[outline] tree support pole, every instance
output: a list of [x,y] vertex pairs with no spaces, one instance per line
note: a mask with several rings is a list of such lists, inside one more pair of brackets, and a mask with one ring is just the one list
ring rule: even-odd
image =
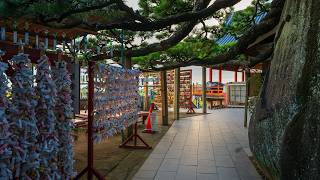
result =
[[[121,49],[121,63],[123,67],[125,67],[125,63],[124,48],[124,32],[122,28],[120,35]],[[126,140],[126,136],[124,130],[121,130],[121,137],[122,143]]]
[[180,68],[176,68],[174,74],[175,72],[174,77],[174,119],[177,120],[179,119],[179,115],[180,111],[179,110],[180,106],[179,102],[180,104]]
[[202,96],[203,106],[202,110],[204,110],[201,112],[206,113],[207,113],[207,108],[206,93],[206,89],[207,91],[206,84],[206,67],[202,67]]
[[144,83],[144,104],[143,109],[144,111],[148,111],[149,109],[149,103],[148,90],[149,92],[148,87],[148,77],[147,75],[146,80]]
[[[132,62],[131,57],[125,57],[124,63],[124,67],[127,69],[131,69],[132,67]],[[135,125],[130,125],[127,129],[127,134],[126,139],[127,139],[131,136],[133,135],[133,128],[134,130],[133,126]],[[123,37],[123,34],[122,35]],[[124,50],[124,47],[123,48]]]
[[167,86],[167,72],[165,71],[161,71],[161,92],[162,104],[161,102],[162,106],[162,124],[165,126],[169,125],[168,124],[168,103]]

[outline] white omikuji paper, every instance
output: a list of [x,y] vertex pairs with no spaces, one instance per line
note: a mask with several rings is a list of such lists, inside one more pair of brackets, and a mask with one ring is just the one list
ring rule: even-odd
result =
[[6,69],[7,70],[8,66],[6,63],[0,62],[0,177],[4,179],[13,179],[12,174],[12,172],[10,168],[10,160],[12,155],[11,144],[12,144],[10,136],[11,136],[10,130],[10,123],[7,118],[7,114],[6,110],[7,110],[9,106],[9,102],[7,96],[6,97],[8,90],[8,80],[6,75],[5,74]]
[[28,55],[20,53],[11,59],[12,64],[15,71],[11,78],[12,86],[12,105],[10,108],[10,114],[9,118],[12,124],[11,128],[11,134],[12,142],[17,143],[12,145],[12,150],[11,167],[14,178],[23,179],[40,179],[39,170],[40,166],[39,147],[37,141],[37,137],[39,133],[37,126],[37,121],[35,113],[35,109],[37,105],[37,97],[35,93],[35,89],[33,85],[34,81],[34,77],[32,71],[30,67],[30,60],[28,59]]
[[94,72],[95,76],[94,87],[95,87],[94,96],[94,120],[93,127],[94,135],[93,137],[96,142],[99,142],[105,138],[112,136],[117,133],[129,126],[137,121],[138,117],[138,96],[139,98],[138,89],[139,77],[140,71],[134,70],[125,69],[113,66],[102,64],[97,64]]
[[57,92],[58,96],[56,96],[55,113],[57,121],[56,130],[58,134],[58,138],[60,146],[58,153],[58,167],[61,172],[61,179],[71,179],[75,175],[74,166],[74,162],[73,139],[72,134],[73,122],[72,124],[73,113],[71,93],[71,80],[70,75],[67,69],[67,65],[64,61],[56,62],[54,69],[52,67],[53,73],[53,79],[57,87]]
[[38,142],[40,158],[40,179],[61,179],[57,164],[58,162],[58,153],[59,147],[58,134],[55,130],[56,126],[55,108],[57,92],[55,83],[53,81],[51,75],[51,69],[50,69],[48,57],[44,55],[38,60],[37,65],[36,81],[37,85],[36,87],[36,91],[38,98],[38,103],[36,109],[37,126],[40,133],[38,137]]
[[12,98],[9,100],[7,96],[9,90],[8,85],[8,78],[5,74],[9,64],[0,62],[0,179],[46,179],[50,180],[57,179],[70,179],[75,176],[74,167],[74,160],[72,130],[72,121],[73,113],[71,95],[71,82],[70,75],[67,70],[65,62],[58,62],[54,68],[54,74],[50,69],[48,59],[45,55],[38,60],[36,82],[31,68],[31,64],[27,54],[20,53],[10,60],[14,73],[10,78],[12,85]]

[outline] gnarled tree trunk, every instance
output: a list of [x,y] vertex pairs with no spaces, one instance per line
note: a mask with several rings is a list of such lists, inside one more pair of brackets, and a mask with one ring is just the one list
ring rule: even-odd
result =
[[250,123],[249,136],[251,149],[256,158],[263,167],[276,179],[320,179],[320,0],[287,0],[281,19],[278,33],[275,40],[276,44],[270,70],[267,76],[258,102]]

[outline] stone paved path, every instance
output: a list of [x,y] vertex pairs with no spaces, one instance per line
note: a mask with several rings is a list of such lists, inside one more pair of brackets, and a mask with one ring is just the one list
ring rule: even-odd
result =
[[132,180],[147,180],[151,179],[160,180],[250,180],[257,180],[261,179],[248,158],[250,152],[248,143],[247,130],[243,128],[243,109],[224,109],[220,110],[215,110],[210,112],[211,114],[182,119],[175,122],[150,155]]

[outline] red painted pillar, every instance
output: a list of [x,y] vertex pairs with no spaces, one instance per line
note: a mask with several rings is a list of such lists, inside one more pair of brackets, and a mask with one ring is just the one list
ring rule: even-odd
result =
[[242,71],[242,82],[246,81],[245,80],[245,71]]
[[222,68],[219,68],[219,83],[223,82],[222,81]]
[[213,67],[210,67],[209,72],[209,80],[211,83],[213,79],[213,75],[212,70],[213,72],[212,68]]
[[234,73],[234,82],[237,82],[238,77],[237,76],[237,72],[238,72],[237,68],[235,68]]

